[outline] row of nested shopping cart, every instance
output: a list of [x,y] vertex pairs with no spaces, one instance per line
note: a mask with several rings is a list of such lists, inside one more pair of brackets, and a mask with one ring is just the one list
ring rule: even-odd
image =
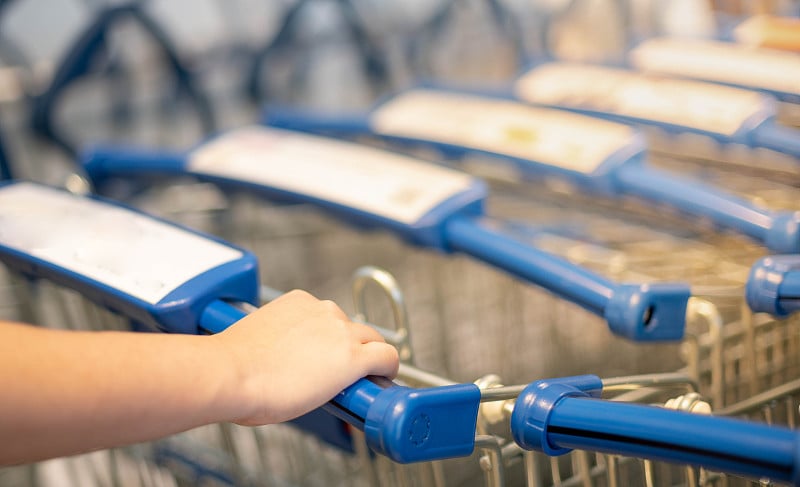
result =
[[[129,101],[142,75],[111,70],[87,79],[80,49],[55,70],[51,88],[35,98],[8,101],[4,143],[10,181],[0,186],[0,250],[6,286],[2,288],[3,317],[52,327],[217,333],[255,306],[297,286],[342,303],[355,317],[375,325],[400,351],[403,364],[396,383],[360,380],[317,413],[288,424],[252,428],[216,424],[149,444],[0,470],[0,485],[735,485],[748,482],[798,483],[796,424],[800,354],[794,311],[798,240],[797,194],[798,130],[793,125],[800,62],[794,54],[739,49],[731,43],[657,39],[633,50],[627,69],[570,62],[541,62],[506,86],[467,90],[429,85],[393,93],[363,112],[325,114],[293,105],[268,104],[262,117],[206,138],[162,98]],[[700,67],[722,57],[730,63],[715,67],[726,87],[687,80],[702,77]],[[144,18],[135,5],[103,9],[104,23],[122,16]],[[190,320],[172,321],[176,308],[187,303]],[[638,61],[663,59],[661,75]],[[79,111],[58,113],[61,95]],[[113,108],[105,117],[87,116],[98,106]],[[100,29],[83,44],[103,43]],[[78,149],[75,133],[91,143]],[[695,72],[666,72],[684,65]],[[688,58],[670,64],[677,52]]]

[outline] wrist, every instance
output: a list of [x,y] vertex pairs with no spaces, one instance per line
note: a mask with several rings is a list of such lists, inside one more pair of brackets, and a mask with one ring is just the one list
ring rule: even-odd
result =
[[230,345],[223,334],[204,336],[208,350],[202,355],[209,358],[205,365],[212,380],[214,392],[211,408],[214,412],[215,417],[212,422],[236,422],[242,418],[252,415],[254,410],[248,370],[244,365],[244,360]]

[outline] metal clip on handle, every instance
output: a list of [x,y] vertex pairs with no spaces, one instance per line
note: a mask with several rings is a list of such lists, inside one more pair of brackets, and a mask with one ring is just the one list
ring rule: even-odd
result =
[[381,334],[386,341],[398,348],[401,362],[413,365],[413,350],[411,346],[410,330],[404,296],[399,285],[393,276],[385,270],[372,266],[365,266],[356,270],[353,277],[352,284],[355,318],[357,320],[369,323],[370,319],[367,313],[367,298],[366,293],[367,285],[371,282],[379,286],[388,299],[393,314],[395,329],[391,330],[373,325]]
[[579,376],[570,378],[540,381],[530,384],[517,399],[512,415],[511,426],[514,439],[524,449],[541,451],[550,455],[559,455],[578,449],[698,466],[754,478],[767,478],[775,481],[800,483],[800,434],[788,429],[727,418],[700,415],[650,406],[599,400],[602,383],[596,376]]
[[794,255],[779,255],[765,257],[756,262],[751,269],[746,288],[746,300],[751,309],[755,312],[765,312],[777,317],[784,317],[800,309],[800,256]]

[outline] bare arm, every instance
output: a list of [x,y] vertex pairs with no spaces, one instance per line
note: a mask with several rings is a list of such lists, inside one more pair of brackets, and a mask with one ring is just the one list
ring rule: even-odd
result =
[[265,306],[216,336],[200,336],[115,332],[60,331],[10,323],[0,323],[0,451],[0,465],[27,462],[155,439],[205,424],[229,421],[250,425],[283,422],[318,407],[356,379],[370,374],[394,377],[398,366],[397,352],[370,328],[350,321],[336,305],[296,290]]

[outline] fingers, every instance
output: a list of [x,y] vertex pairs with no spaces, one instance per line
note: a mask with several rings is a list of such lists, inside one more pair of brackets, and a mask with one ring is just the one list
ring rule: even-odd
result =
[[369,342],[384,342],[385,340],[379,332],[373,328],[367,325],[361,323],[349,321],[350,332],[361,344],[365,344]]
[[386,377],[393,380],[397,375],[399,367],[399,356],[395,347],[384,342],[373,341],[361,345],[359,352],[359,358],[363,365],[362,376],[373,375]]
[[295,289],[285,293],[271,302],[280,302],[305,303],[315,302],[319,301],[314,296],[307,292],[299,289]]
[[344,326],[355,345],[357,364],[353,364],[361,370],[362,376],[371,375],[377,375],[392,378],[396,377],[399,365],[399,356],[395,347],[386,343],[382,335],[375,329],[365,324],[351,321],[344,311],[335,303],[329,300],[320,300],[303,290],[293,290],[276,299],[272,304],[285,305],[292,314],[297,313],[299,317],[307,313],[311,313],[322,319],[321,323],[326,323],[326,326]]
[[317,305],[323,312],[328,314],[339,319],[345,320],[349,320],[349,318],[343,310],[334,302],[330,300],[320,300]]

